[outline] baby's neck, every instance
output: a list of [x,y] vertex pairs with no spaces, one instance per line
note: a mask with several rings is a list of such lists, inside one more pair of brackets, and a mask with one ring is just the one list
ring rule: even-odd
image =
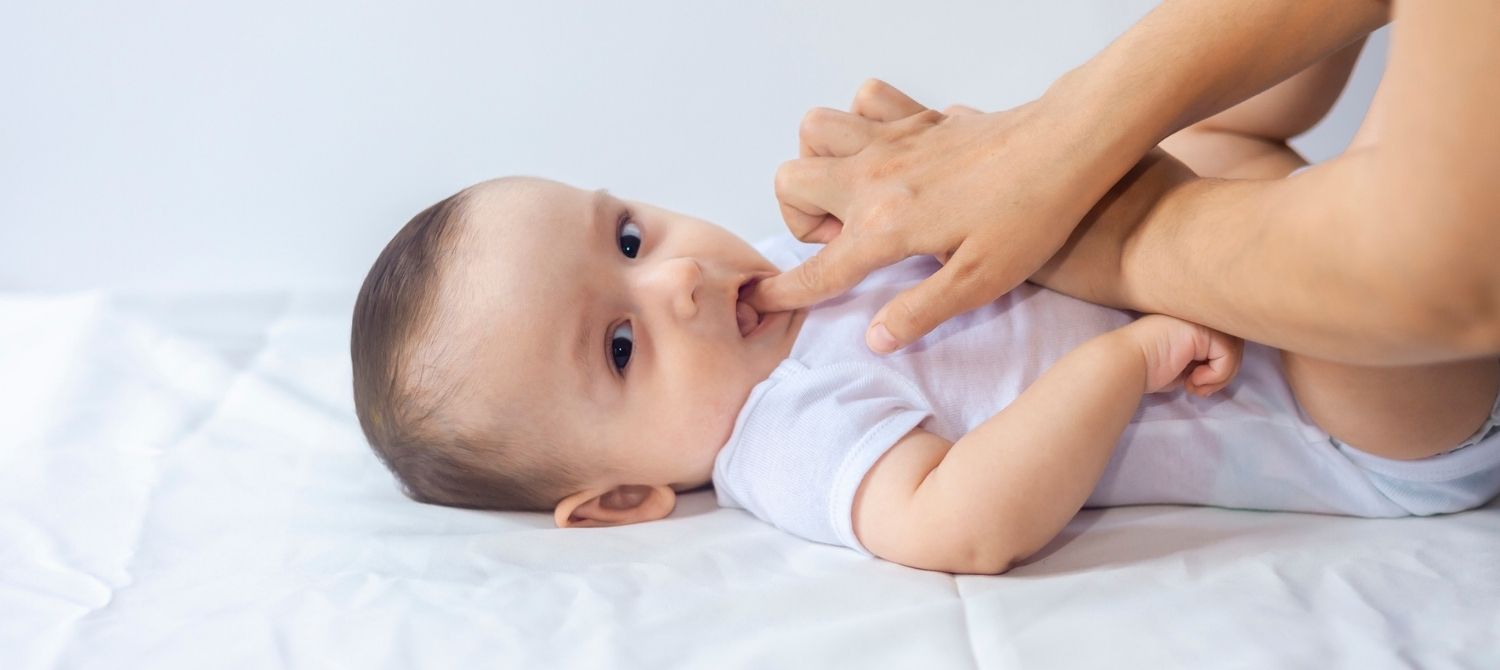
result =
[[788,326],[787,336],[782,343],[783,346],[780,352],[780,359],[784,359],[789,358],[801,333],[801,330],[812,307],[804,307],[792,311],[791,316],[791,320]]

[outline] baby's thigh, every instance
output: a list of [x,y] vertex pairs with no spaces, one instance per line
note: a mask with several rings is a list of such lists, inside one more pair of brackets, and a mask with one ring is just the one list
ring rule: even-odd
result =
[[1487,422],[1500,390],[1500,360],[1485,360],[1403,367],[1368,367],[1348,365],[1282,351],[1284,374],[1300,406],[1320,427],[1341,442],[1366,453],[1397,460],[1420,459],[1454,449]]

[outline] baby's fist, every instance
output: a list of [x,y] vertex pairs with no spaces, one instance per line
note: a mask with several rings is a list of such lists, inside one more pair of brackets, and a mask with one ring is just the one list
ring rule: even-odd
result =
[[1145,316],[1131,324],[1146,363],[1146,394],[1173,389],[1181,385],[1189,392],[1205,398],[1223,388],[1233,379],[1240,366],[1244,344],[1243,340],[1200,325],[1163,315],[1154,314]]

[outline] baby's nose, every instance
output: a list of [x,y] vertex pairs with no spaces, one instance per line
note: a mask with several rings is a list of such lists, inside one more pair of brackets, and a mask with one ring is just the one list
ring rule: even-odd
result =
[[689,256],[663,260],[650,276],[651,290],[667,306],[677,318],[684,319],[693,317],[697,311],[697,293],[703,281],[703,270],[697,261]]

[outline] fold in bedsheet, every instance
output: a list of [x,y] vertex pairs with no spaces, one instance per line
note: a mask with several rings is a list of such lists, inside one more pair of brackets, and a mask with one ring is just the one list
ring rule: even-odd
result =
[[912,569],[788,536],[738,510],[716,508],[711,490],[687,494],[669,519],[631,528],[557,530],[546,515],[478,512],[420,505],[406,500],[362,442],[350,400],[347,345],[351,292],[196,295],[93,293],[55,296],[0,295],[0,668],[255,668],[288,666],[387,667],[1073,667],[1500,667],[1500,506],[1432,519],[1377,520],[1162,506],[1085,511],[1033,562],[1000,577],[954,576]]

